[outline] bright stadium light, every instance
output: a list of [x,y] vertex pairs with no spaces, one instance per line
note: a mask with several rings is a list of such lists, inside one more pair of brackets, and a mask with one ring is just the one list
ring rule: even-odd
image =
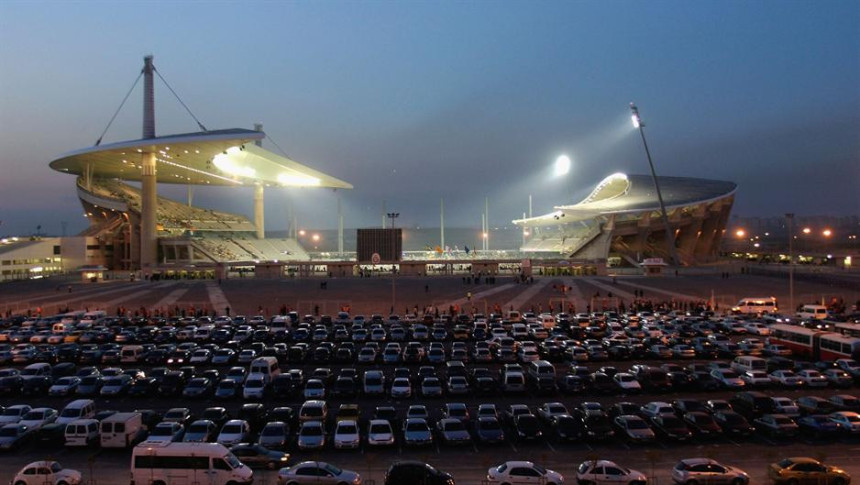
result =
[[563,176],[570,172],[571,165],[571,161],[568,156],[563,154],[556,159],[554,172],[555,176]]

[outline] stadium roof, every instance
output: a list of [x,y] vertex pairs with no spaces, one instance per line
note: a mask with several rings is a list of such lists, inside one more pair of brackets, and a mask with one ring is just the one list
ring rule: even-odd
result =
[[162,183],[233,186],[250,185],[257,183],[280,186],[337,188],[352,189],[352,185],[255,145],[254,142],[265,137],[264,132],[242,129],[226,129],[127,141],[90,147],[66,153],[50,163],[51,168],[61,172],[84,175],[89,166],[96,177],[137,181],[141,179],[140,154],[146,152],[155,153],[157,162],[157,182]]
[[[512,221],[516,224],[531,226],[552,225],[590,219],[600,215],[635,213],[659,210],[659,204],[652,176],[645,175],[627,175],[620,172],[604,178],[587,197],[577,204],[554,206],[555,212],[540,216]],[[668,209],[710,202],[732,195],[738,187],[734,182],[682,177],[658,177],[664,202]]]

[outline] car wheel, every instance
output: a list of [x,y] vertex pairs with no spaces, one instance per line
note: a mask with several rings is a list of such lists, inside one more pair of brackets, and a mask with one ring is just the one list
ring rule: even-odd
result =
[[698,481],[696,480],[688,480],[685,485],[698,485]]
[[799,485],[799,483],[797,479],[791,479],[787,481],[787,485]]
[[276,466],[275,462],[271,462],[271,461],[266,464],[266,468],[270,470],[274,470]]
[[26,483],[22,481],[17,481],[19,482],[15,482],[15,485],[27,485]]
[[741,478],[737,478],[732,481],[732,485],[743,485],[745,484],[745,480]]
[[61,481],[56,483],[58,484],[56,485],[67,485],[69,484],[65,481]]
[[833,479],[832,485],[846,485],[846,480],[840,477]]
[[509,483],[505,482],[504,482],[500,485],[511,485]]

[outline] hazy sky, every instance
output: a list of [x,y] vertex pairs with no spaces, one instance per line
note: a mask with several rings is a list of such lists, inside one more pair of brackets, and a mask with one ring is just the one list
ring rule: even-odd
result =
[[[3,2],[0,9],[0,234],[30,234],[38,226],[58,235],[65,220],[70,235],[86,226],[71,176],[52,171],[47,164],[61,153],[93,145],[140,71],[144,54],[154,54],[156,67],[208,129],[247,127],[261,121],[267,134],[293,158],[355,185],[342,195],[348,227],[380,224],[382,203],[401,214],[398,225],[438,226],[439,199],[445,199],[446,225],[479,227],[485,197],[489,197],[491,225],[504,226],[527,210],[528,194],[534,194],[535,214],[582,195],[612,172],[647,173],[648,167],[640,139],[630,125],[628,102],[636,101],[647,124],[646,133],[659,174],[733,180],[739,184],[735,215],[858,214],[860,201],[860,1],[690,1],[250,2]],[[329,190],[302,189],[290,194],[303,227],[336,227],[336,196]],[[157,79],[156,133],[195,132],[198,127]],[[208,188],[197,191],[196,204],[251,215],[252,189]],[[139,85],[105,137],[105,143],[140,138],[142,91]],[[267,229],[284,229],[288,195],[272,188],[266,194]],[[561,152],[573,158],[572,172],[564,179],[551,178],[551,164]],[[160,193],[182,200],[185,189],[160,186]]]

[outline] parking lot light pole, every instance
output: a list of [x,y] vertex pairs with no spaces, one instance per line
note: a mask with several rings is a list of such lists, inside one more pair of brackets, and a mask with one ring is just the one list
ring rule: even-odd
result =
[[786,213],[785,216],[787,221],[789,252],[789,316],[794,310],[794,273],[793,242],[794,235],[793,231],[794,213]]

